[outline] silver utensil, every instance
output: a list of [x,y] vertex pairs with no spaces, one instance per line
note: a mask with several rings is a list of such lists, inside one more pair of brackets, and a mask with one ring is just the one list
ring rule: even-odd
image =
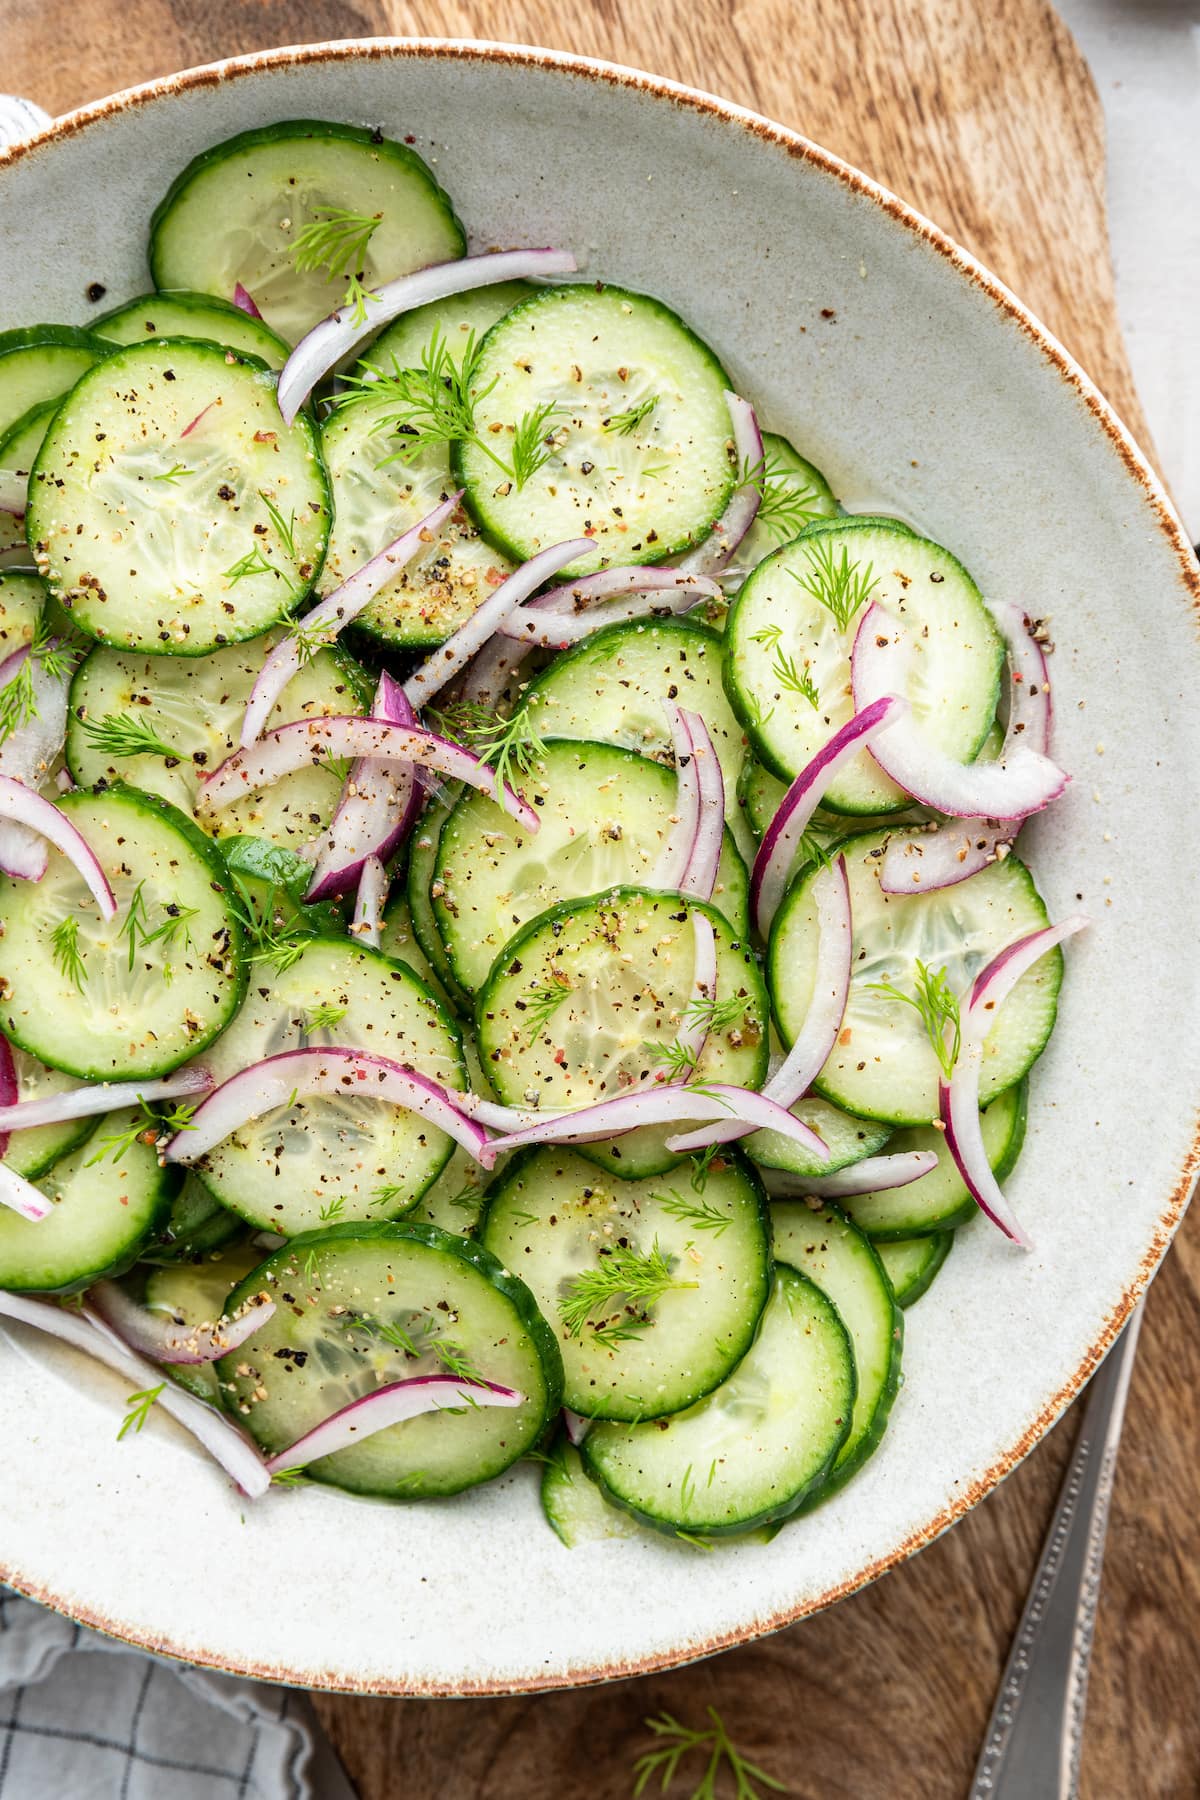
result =
[[1090,1382],[1081,1425],[999,1689],[968,1800],[1074,1800],[1078,1793],[1087,1684],[1111,1497],[1125,1406],[1144,1307],[1139,1303],[1120,1338]]

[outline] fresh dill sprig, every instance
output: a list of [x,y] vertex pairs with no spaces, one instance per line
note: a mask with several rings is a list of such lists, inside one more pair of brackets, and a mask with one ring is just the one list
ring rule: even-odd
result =
[[149,928],[143,881],[139,881],[131,896],[127,914],[118,934],[128,940],[128,970],[133,971],[138,953],[156,944],[171,947],[182,930],[185,944],[190,948],[191,941],[187,929],[188,921],[196,916],[199,909],[174,902],[163,902],[166,918],[153,929]]
[[343,1329],[360,1330],[398,1350],[407,1357],[414,1360],[433,1355],[447,1373],[465,1381],[482,1382],[486,1379],[469,1361],[463,1346],[454,1340],[437,1335],[435,1326],[424,1326],[422,1337],[416,1338],[401,1325],[366,1314],[352,1314],[342,1320]]
[[319,1209],[319,1220],[323,1223],[332,1223],[342,1216],[345,1206],[345,1196],[337,1196]]
[[146,908],[144,894],[144,880],[139,880],[131,896],[125,921],[119,929],[118,936],[128,938],[128,955],[127,968],[131,973],[134,969],[140,934],[144,932],[146,923]]
[[683,1222],[694,1225],[697,1229],[712,1232],[719,1238],[732,1222],[730,1215],[712,1204],[704,1201],[691,1201],[676,1189],[654,1196],[665,1213]]
[[176,483],[182,476],[191,472],[187,465],[179,463],[174,465],[169,469],[151,477],[154,482]]
[[603,430],[625,436],[631,435],[646,418],[650,415],[659,403],[659,395],[650,395],[625,411],[602,419],[601,424]]
[[134,1144],[141,1140],[149,1147],[156,1145],[161,1137],[181,1131],[195,1129],[191,1122],[199,1104],[181,1102],[160,1115],[143,1099],[138,1103],[138,1115],[131,1124],[123,1129],[95,1139],[97,1150],[88,1160],[84,1167],[96,1166],[111,1154],[110,1160],[115,1163],[131,1150]]
[[230,897],[232,909],[247,942],[250,962],[270,962],[280,974],[285,973],[300,958],[314,934],[299,913],[287,920],[276,906],[278,889],[273,889],[262,912],[256,907],[250,892],[240,877],[234,874],[230,876]]
[[295,540],[296,521],[297,517],[295,510],[291,512],[290,519],[285,521],[280,510],[261,489],[257,491],[263,503],[284,549],[290,559],[295,562],[299,561]]
[[668,1072],[672,1081],[687,1080],[696,1072],[699,1064],[699,1055],[695,1047],[677,1037],[666,1043],[653,1043],[648,1046],[648,1054],[651,1062]]
[[[662,1793],[670,1786],[685,1755],[700,1751],[708,1756],[707,1768],[689,1800],[717,1800],[717,1779],[726,1770],[735,1784],[733,1800],[761,1800],[758,1785],[777,1793],[787,1792],[784,1784],[748,1760],[735,1747],[719,1714],[711,1705],[705,1709],[711,1723],[708,1729],[690,1729],[668,1712],[644,1720],[645,1727],[657,1737],[660,1746],[641,1755],[635,1765],[634,1800],[639,1800],[652,1778],[659,1777]],[[676,1534],[694,1542],[685,1532]]]
[[104,755],[118,759],[142,755],[148,755],[177,760],[181,753],[162,739],[147,720],[127,712],[105,716],[99,719],[81,718],[80,723],[95,749]]
[[777,624],[771,624],[749,636],[749,642],[772,649],[778,646],[782,637],[782,627]]
[[382,1185],[373,1190],[367,1199],[367,1204],[371,1207],[389,1205],[406,1194],[408,1190],[401,1184]]
[[468,747],[495,771],[499,783],[516,788],[521,776],[528,775],[547,751],[534,719],[534,705],[521,707],[507,720],[477,703],[465,701],[440,712],[431,709],[428,715],[441,733]]
[[323,625],[300,619],[289,622],[288,630],[289,635],[298,656],[301,666],[307,667],[320,652],[330,647],[336,640],[336,631],[330,629],[331,621]]
[[772,666],[772,675],[782,690],[802,695],[816,711],[820,704],[820,694],[807,665],[802,669],[798,668],[796,660],[785,655],[782,650],[777,650]]
[[840,557],[835,554],[830,534],[819,534],[805,544],[808,568],[804,575],[789,570],[805,591],[829,612],[843,633],[868,601],[880,578],[874,576],[871,563],[864,568],[857,560],[851,561],[846,547],[842,545]]
[[[614,1246],[600,1251],[596,1267],[582,1271],[569,1282],[563,1298],[559,1301],[559,1310],[569,1336],[578,1338],[586,1327],[597,1330],[590,1316],[623,1301],[618,1310],[637,1305],[647,1307],[667,1292],[696,1286],[696,1282],[676,1280],[671,1261],[656,1240],[647,1254],[628,1247]],[[611,1328],[612,1320],[604,1316],[598,1321],[601,1329]]]
[[[507,462],[492,452],[488,452],[514,483],[519,492],[550,458],[554,450],[546,429],[551,418],[560,410],[556,403],[544,402],[527,412],[512,426],[511,460]],[[478,437],[473,440],[481,448],[487,448]]]
[[308,1035],[335,1026],[346,1016],[347,1007],[328,1003],[322,1003],[308,1010],[303,1016],[303,1028]]
[[192,1122],[200,1102],[182,1102],[163,1112],[158,1122],[164,1132],[174,1133],[196,1129]]
[[[914,1008],[920,1016],[930,1043],[946,1080],[950,1080],[961,1049],[961,1023],[959,999],[948,985],[945,967],[935,972],[918,959],[914,978],[915,994],[904,994],[889,980],[867,984],[869,990],[885,994]],[[946,1026],[951,1028],[950,1043],[946,1041]]]
[[308,1478],[303,1465],[277,1471],[271,1475],[271,1483],[272,1487],[293,1488],[303,1485]]
[[714,1143],[691,1155],[693,1170],[689,1183],[692,1191],[701,1194],[705,1191],[709,1173],[714,1163],[720,1159],[722,1153],[720,1144]]
[[688,1024],[703,1025],[708,1031],[720,1031],[736,1023],[738,1019],[744,1017],[747,1007],[747,998],[743,995],[730,995],[721,1000],[715,995],[694,995],[688,1002],[683,1013],[683,1021]]
[[757,521],[768,527],[781,541],[798,536],[808,525],[827,516],[823,497],[818,489],[808,484],[798,485],[795,471],[791,471],[778,458],[771,457],[744,463],[739,473],[739,485],[755,487],[760,495]]
[[17,673],[0,689],[0,743],[19,730],[39,715],[33,677],[33,655],[23,658]]
[[283,572],[269,561],[260,545],[255,545],[253,549],[244,555],[223,572],[223,577],[232,586],[236,586],[239,582],[252,576],[267,574],[282,577]]
[[121,1441],[129,1431],[140,1432],[146,1423],[150,1410],[165,1388],[167,1383],[163,1382],[152,1388],[136,1392],[127,1397],[126,1404],[128,1410],[117,1434],[117,1440]]
[[533,986],[515,1001],[515,1008],[523,1014],[522,1025],[525,1030],[525,1047],[531,1046],[547,1024],[573,991],[573,985],[566,972],[551,968],[547,985],[543,987]]
[[78,992],[83,993],[87,978],[87,974],[78,945],[79,919],[72,915],[66,915],[52,931],[50,937],[53,958],[63,975],[72,982]]
[[366,323],[368,290],[363,285],[364,266],[370,242],[382,219],[382,213],[367,215],[331,207],[318,208],[312,221],[300,231],[291,247],[290,255],[297,272],[304,273],[324,269],[331,279],[345,279],[347,286],[341,307],[352,307],[354,323]]

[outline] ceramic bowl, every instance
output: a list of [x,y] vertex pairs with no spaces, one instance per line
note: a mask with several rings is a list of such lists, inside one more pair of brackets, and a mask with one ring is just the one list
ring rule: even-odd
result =
[[1193,884],[1200,859],[1197,567],[1142,456],[1078,368],[1001,285],[942,234],[865,178],[792,133],[708,96],[598,63],[488,45],[374,41],[274,52],[163,80],[75,114],[0,159],[1,328],[46,318],[85,321],[89,283],[102,282],[110,305],[147,287],[143,225],[172,177],[198,150],[247,127],[297,115],[370,123],[415,142],[452,194],[475,244],[568,244],[595,274],[659,295],[716,346],[743,391],[826,472],[839,495],[900,511],[956,551],[991,595],[1016,599],[1051,621],[1059,757],[1075,776],[1066,798],[1028,833],[1050,914],[1086,909],[1094,926],[1070,947],[1059,1028],[1034,1077],[1028,1143],[1010,1189],[1037,1247],[1023,1256],[982,1224],[971,1227],[908,1325],[904,1383],[882,1449],[843,1493],[770,1544],[700,1555],[667,1541],[611,1541],[567,1552],[541,1521],[534,1466],[448,1504],[386,1507],[303,1489],[245,1504],[163,1419],[118,1445],[120,1386],[14,1334],[0,1343],[0,1440],[5,1444],[0,1569],[18,1587],[103,1630],[195,1661],[315,1685],[398,1694],[530,1690],[661,1668],[767,1632],[852,1592],[939,1535],[1015,1466],[1089,1377],[1161,1259],[1190,1191],[1197,1150],[1200,1038]]

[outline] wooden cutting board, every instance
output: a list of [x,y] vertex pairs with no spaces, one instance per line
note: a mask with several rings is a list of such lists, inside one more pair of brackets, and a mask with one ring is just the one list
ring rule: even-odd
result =
[[[5,0],[0,84],[56,112],[176,68],[276,45],[379,34],[482,37],[571,49],[665,74],[719,93],[795,127],[874,175],[947,228],[1018,291],[1087,368],[1144,444],[1147,440],[1117,323],[1105,220],[1103,118],[1091,80],[1069,35],[1044,0],[1037,0],[713,0],[172,0]],[[767,1640],[671,1675],[530,1699],[457,1702],[318,1698],[317,1706],[364,1800],[625,1800],[649,1715],[665,1709],[696,1725],[715,1704],[742,1748],[803,1800],[954,1800],[965,1792],[1074,1428],[1070,1415],[993,1497],[919,1558],[833,1610]],[[1151,1295],[1119,1468],[1090,1691],[1082,1792],[1090,1800],[1181,1800],[1200,1791],[1200,1458],[1200,1335],[1195,1328],[1200,1252],[1200,1214],[1182,1235]],[[669,1790],[681,1800],[699,1780],[700,1769]],[[637,1593],[616,1591],[614,1606],[636,1607]]]

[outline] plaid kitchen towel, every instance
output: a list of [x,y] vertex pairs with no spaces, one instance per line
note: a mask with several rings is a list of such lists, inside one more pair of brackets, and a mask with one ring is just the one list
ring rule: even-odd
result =
[[150,1657],[99,1635],[6,1590],[0,1589],[0,1800],[160,1800],[168,1793],[172,1800],[355,1800],[304,1694]]

